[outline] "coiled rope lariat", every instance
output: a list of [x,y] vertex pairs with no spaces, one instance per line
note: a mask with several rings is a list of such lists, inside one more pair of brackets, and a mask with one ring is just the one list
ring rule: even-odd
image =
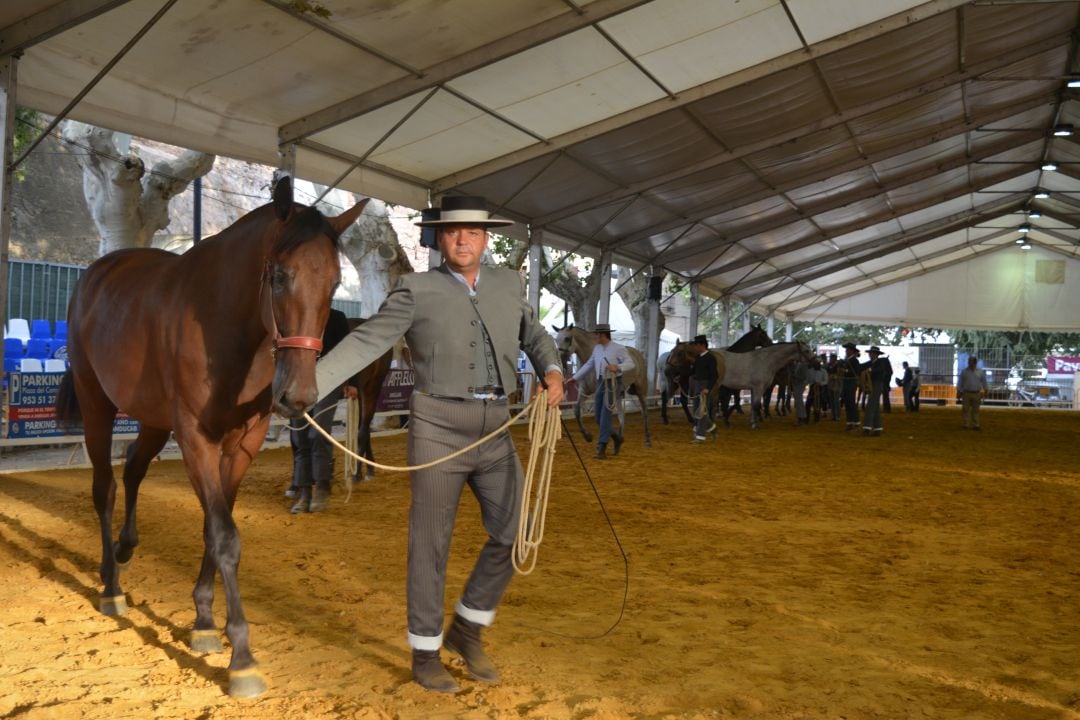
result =
[[[492,432],[442,458],[414,466],[394,466],[381,464],[363,457],[343,445],[305,413],[304,416],[313,427],[337,448],[361,463],[386,471],[399,472],[410,472],[429,468],[457,457],[500,435],[527,413],[530,413],[529,425],[530,455],[526,470],[518,530],[512,556],[515,569],[523,575],[533,571],[536,563],[538,548],[542,540],[555,447],[562,435],[561,412],[558,408],[547,408],[547,390],[541,390],[526,407]],[[351,477],[346,475],[347,494],[345,501],[350,500],[352,489]]]
[[606,370],[603,377],[604,397],[604,406],[611,413],[615,413],[621,399],[617,396],[618,380],[616,373]]
[[546,390],[539,395],[544,400],[537,404],[535,399],[529,419],[530,453],[525,475],[518,529],[512,553],[512,562],[518,573],[524,575],[531,573],[535,567],[538,555],[538,549],[543,537],[550,484],[556,445],[562,436],[561,412],[559,408],[549,408],[546,402]]

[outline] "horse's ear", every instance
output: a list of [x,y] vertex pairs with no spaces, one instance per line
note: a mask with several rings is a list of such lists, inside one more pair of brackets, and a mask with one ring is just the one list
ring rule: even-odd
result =
[[285,221],[293,209],[293,191],[291,179],[288,175],[283,175],[276,184],[273,191],[273,202],[275,213],[280,220]]
[[564,328],[560,328],[556,326],[552,325],[551,328],[555,333],[559,333]]
[[370,198],[366,198],[356,204],[350,209],[335,217],[326,219],[339,235],[345,231],[350,225],[358,219],[367,203],[369,202]]

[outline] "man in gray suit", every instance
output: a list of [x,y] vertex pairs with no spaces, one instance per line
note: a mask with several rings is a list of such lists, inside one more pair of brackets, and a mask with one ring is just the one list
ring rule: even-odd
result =
[[[488,241],[487,228],[510,225],[512,221],[490,217],[482,198],[446,197],[436,217],[417,224],[435,229],[444,264],[430,272],[405,274],[377,312],[317,364],[317,383],[321,394],[336,387],[382,355],[403,334],[411,350],[415,371],[415,388],[410,401],[408,463],[421,464],[444,457],[500,427],[509,417],[506,395],[517,388],[516,361],[522,348],[536,369],[543,372],[550,406],[557,406],[563,396],[563,377],[556,346],[523,298],[521,276],[509,269],[480,265]],[[479,631],[493,622],[497,606],[514,573],[511,557],[523,491],[523,473],[509,433],[505,433],[451,461],[411,474],[407,593],[409,638],[414,679],[428,690],[456,693],[458,686],[441,662],[439,651],[443,643],[444,599],[447,560],[460,494],[467,483],[480,503],[484,527],[489,535],[458,603],[445,639],[448,649],[461,655],[472,677],[496,683],[499,674],[482,647]]]

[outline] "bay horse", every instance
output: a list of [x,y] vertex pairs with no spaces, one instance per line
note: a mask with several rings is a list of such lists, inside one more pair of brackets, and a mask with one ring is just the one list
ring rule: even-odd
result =
[[[765,390],[773,380],[778,370],[796,358],[808,358],[812,357],[807,346],[801,342],[779,343],[743,352],[735,352],[720,350],[711,351],[717,356],[719,376],[718,385],[733,391],[748,387],[751,391],[751,426],[756,429],[762,414],[761,405]],[[689,360],[690,348],[680,349],[679,356],[668,362],[685,363]],[[673,349],[672,356],[677,355]]]
[[691,425],[695,422],[691,414],[688,401],[690,370],[690,366],[678,367],[669,363],[671,350],[658,356],[657,364],[659,369],[658,376],[658,382],[661,400],[660,404],[661,420],[664,425],[669,424],[668,409],[671,398],[677,394],[686,419]]
[[[265,438],[272,411],[295,418],[313,406],[317,397],[314,369],[334,290],[339,281],[338,237],[361,213],[366,200],[335,218],[324,217],[318,210],[293,203],[291,180],[284,178],[275,186],[272,202],[245,215],[229,227],[180,256],[158,249],[125,249],[108,254],[92,264],[76,285],[68,310],[69,368],[58,391],[57,414],[64,425],[83,423],[86,448],[93,466],[93,501],[100,523],[102,546],[100,612],[122,616],[128,608],[118,577],[137,547],[136,504],[139,486],[150,463],[173,433],[182,453],[188,476],[202,506],[204,551],[193,597],[197,615],[189,644],[194,652],[221,652],[222,645],[212,612],[215,573],[220,573],[228,607],[225,630],[232,647],[228,694],[253,698],[267,689],[249,646],[249,629],[242,608],[237,575],[241,544],[232,513],[240,481]],[[111,538],[116,485],[110,460],[113,422],[119,408],[141,423],[139,434],[129,449],[124,469],[125,520],[116,543]]]
[[[623,375],[623,392],[636,395],[642,414],[646,447],[651,447],[651,436],[648,424],[647,395],[649,386],[646,360],[640,351],[635,348],[627,347],[627,352],[635,365],[633,369]],[[556,344],[565,367],[571,355],[576,355],[580,364],[584,364],[590,358],[596,343],[592,333],[571,324],[563,328],[552,328],[556,333]],[[586,442],[592,442],[592,435],[585,427],[581,418],[581,408],[585,398],[594,394],[597,388],[595,375],[591,375],[578,382],[578,398],[574,405],[575,419]],[[620,402],[617,408],[619,423],[619,432],[625,439],[625,412]]]
[[[357,453],[370,461],[375,462],[371,440],[371,427],[377,408],[377,403],[384,381],[389,373],[396,349],[396,347],[389,350],[358,373],[349,384],[357,388],[359,409],[359,420],[357,428]],[[353,481],[372,480],[375,475],[375,469],[371,466],[356,461],[356,468],[352,477]],[[364,319],[349,318],[350,331],[363,324]]]

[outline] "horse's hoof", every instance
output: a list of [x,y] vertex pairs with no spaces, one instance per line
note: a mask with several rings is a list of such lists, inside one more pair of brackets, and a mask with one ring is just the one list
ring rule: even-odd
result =
[[126,615],[128,608],[125,594],[111,597],[101,596],[99,602],[99,609],[102,614],[109,616],[121,616]]
[[646,448],[651,448],[651,442],[650,440],[646,440],[645,445]]
[[242,698],[252,698],[263,694],[268,688],[267,682],[257,668],[253,667],[247,669],[229,672],[229,679],[228,696]]
[[590,434],[584,434],[584,438],[586,442],[592,442],[593,438],[594,437]]
[[190,641],[190,647],[193,652],[200,653],[218,653],[223,652],[223,647],[219,633],[216,629],[210,629],[208,630],[192,630]]

